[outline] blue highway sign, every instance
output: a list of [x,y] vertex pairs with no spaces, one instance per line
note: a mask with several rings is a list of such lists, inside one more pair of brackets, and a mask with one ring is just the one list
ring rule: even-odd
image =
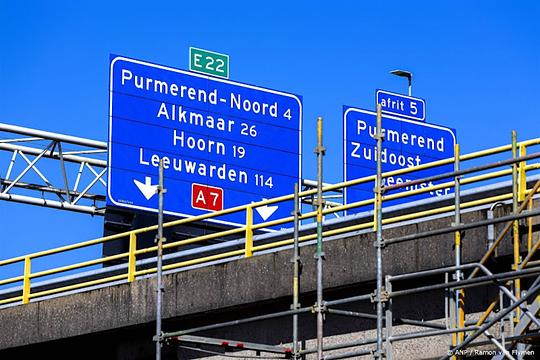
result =
[[425,121],[426,115],[426,107],[425,100],[418,98],[403,95],[381,90],[376,90],[376,98],[377,104],[381,104],[382,112],[388,114],[409,119],[421,121]]
[[[439,160],[454,157],[455,131],[445,127],[397,118],[390,116],[382,115],[382,124],[384,138],[381,157],[383,173],[395,170],[408,168]],[[347,181],[376,174],[376,113],[352,107],[344,106],[343,110],[344,128],[344,180]],[[400,175],[387,177],[385,181],[386,186],[407,182],[426,177],[453,171],[453,163],[437,167]],[[373,198],[374,181],[345,189],[344,200],[348,204],[359,201]],[[431,197],[443,196],[453,191],[450,187],[386,202],[385,206],[398,204]],[[449,181],[447,178],[439,181],[405,187],[385,195],[428,187]],[[351,212],[363,211],[367,208],[362,208]]]
[[[164,184],[167,190],[164,200],[164,210],[166,214],[184,217],[203,214],[291,193],[301,178],[301,137],[302,101],[300,96],[186,71],[119,56],[111,56],[110,71],[109,146],[107,204],[121,208],[157,212],[158,202],[156,192],[160,159],[164,165]],[[255,208],[254,224],[291,215],[293,203]],[[245,225],[245,211],[224,216],[212,221],[232,225]]]

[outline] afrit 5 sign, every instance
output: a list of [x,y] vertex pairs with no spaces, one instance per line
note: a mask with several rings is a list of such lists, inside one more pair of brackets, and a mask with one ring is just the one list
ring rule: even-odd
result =
[[[119,56],[111,56],[110,68],[109,167],[108,205],[124,208],[156,212],[158,208],[156,189],[161,159],[164,167],[164,184],[167,191],[164,200],[164,212],[169,215],[192,216],[203,214],[291,193],[301,178],[301,135],[302,101],[299,96],[283,92],[240,83]],[[292,210],[292,203],[254,209],[254,223],[288,216]],[[244,224],[246,214],[241,212],[220,217],[217,222],[234,225]]]
[[[446,127],[382,115],[382,126],[384,138],[381,154],[382,169],[383,173],[395,170],[410,168],[439,160],[454,157],[455,131]],[[376,128],[376,113],[352,107],[344,106],[343,110],[344,128],[344,179],[347,181],[376,174],[377,153]],[[453,163],[436,167],[394,176],[389,176],[384,179],[386,185],[400,184],[427,177],[453,171]],[[344,198],[347,204],[373,198],[374,181],[353,186],[345,190]],[[452,188],[446,188],[391,201],[385,202],[386,206],[427,198],[443,196],[453,191]],[[424,188],[449,181],[449,179],[441,180],[404,187],[394,193]]]
[[426,104],[424,99],[398,94],[383,90],[376,90],[376,102],[381,105],[381,109],[383,113],[420,121],[425,121],[426,117]]

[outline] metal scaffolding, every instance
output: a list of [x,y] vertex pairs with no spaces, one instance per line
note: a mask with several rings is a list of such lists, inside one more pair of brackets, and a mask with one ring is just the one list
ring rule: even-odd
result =
[[[298,187],[295,187],[293,266],[292,307],[288,310],[172,332],[163,333],[160,340],[165,344],[221,356],[244,357],[232,353],[242,350],[253,350],[255,355],[246,358],[264,358],[263,353],[273,354],[275,358],[290,358],[299,359],[312,354],[319,360],[357,358],[368,356],[377,359],[394,359],[394,344],[404,341],[437,336],[449,336],[448,350],[441,354],[440,359],[460,359],[464,357],[464,349],[489,345],[503,359],[522,359],[540,334],[540,320],[537,316],[540,311],[540,261],[532,261],[533,257],[540,245],[540,240],[533,241],[532,217],[540,216],[540,209],[534,206],[533,201],[540,188],[540,180],[527,190],[526,161],[540,158],[540,152],[526,155],[524,145],[518,150],[515,131],[512,135],[512,158],[465,169],[461,169],[461,161],[469,158],[460,155],[459,145],[455,145],[454,168],[452,172],[429,177],[402,184],[385,185],[380,153],[384,136],[381,123],[381,110],[377,108],[377,171],[374,190],[374,225],[376,257],[376,286],[374,292],[330,301],[323,300],[323,215],[322,158],[325,149],[322,145],[322,118],[317,119],[318,188],[315,200],[316,207],[316,302],[313,306],[300,307],[300,271],[299,230],[301,214]],[[453,221],[448,227],[392,238],[383,237],[384,214],[383,201],[394,196],[388,193],[412,185],[451,178],[452,181],[434,187],[452,186],[454,190],[453,205],[448,207],[453,213]],[[461,183],[464,175],[480,173],[479,178],[485,177],[482,172],[506,166],[511,166],[512,188],[512,213],[501,217],[490,216],[485,220],[468,223],[462,223]],[[395,275],[383,275],[383,247],[451,233],[454,238],[454,265],[435,269]],[[249,343],[249,346],[230,346],[240,342],[192,335],[203,331],[221,329],[265,320],[293,317],[292,347]],[[444,289],[447,314],[445,322],[395,317],[393,301],[398,298],[435,291]],[[324,346],[324,317],[333,315],[376,320],[376,338]],[[462,238],[463,231],[487,226],[492,233],[486,253],[477,263],[463,263]],[[498,289],[498,294],[479,318],[468,318],[465,309],[467,289],[492,286]],[[493,272],[488,268],[488,262],[511,229],[512,230],[513,266],[509,271]],[[316,348],[302,349],[299,343],[298,315],[314,313],[317,319]],[[445,282],[397,290],[392,290],[396,283],[429,277],[436,275],[445,275]],[[374,314],[342,310],[334,306],[362,302],[373,302],[376,310]],[[520,251],[520,221],[527,221],[527,252]],[[411,325],[425,330],[394,334],[395,325]],[[208,344],[222,349],[222,353],[203,350]],[[510,328],[491,329],[509,319]],[[350,352],[333,353],[335,349],[361,348]],[[493,228],[496,224],[505,225],[495,237]],[[532,283],[525,291],[522,280],[531,279]],[[493,314],[498,304],[498,312]],[[486,340],[478,340],[482,335]]]

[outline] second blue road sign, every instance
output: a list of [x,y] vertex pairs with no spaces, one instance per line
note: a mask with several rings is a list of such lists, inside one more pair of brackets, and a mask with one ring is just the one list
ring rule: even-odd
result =
[[[292,193],[296,182],[301,180],[301,139],[302,99],[296,95],[180,70],[173,68],[118,56],[111,56],[110,72],[109,147],[108,175],[109,179],[107,204],[124,208],[157,212],[158,201],[155,191],[158,179],[159,162],[163,159],[166,193],[164,204],[165,214],[183,216],[198,215]],[[254,222],[258,223],[291,215],[292,203],[257,208],[254,212]],[[245,212],[222,216],[218,222],[233,225],[245,224]]]
[[[454,130],[440,126],[383,115],[382,122],[384,137],[381,159],[383,173],[394,170],[410,168],[416,166],[439,160],[453,157],[456,139]],[[352,107],[343,106],[344,130],[344,180],[347,181],[376,174],[376,113]],[[384,182],[388,185],[403,183],[426,177],[453,171],[453,163],[447,165],[400,175],[387,177]],[[373,189],[374,181],[354,186],[345,190],[345,203],[349,204],[358,201],[370,199],[374,197]],[[447,188],[384,203],[389,206],[420,199],[445,195],[454,190]],[[406,187],[402,188],[399,192],[423,188],[448,181],[446,180]]]

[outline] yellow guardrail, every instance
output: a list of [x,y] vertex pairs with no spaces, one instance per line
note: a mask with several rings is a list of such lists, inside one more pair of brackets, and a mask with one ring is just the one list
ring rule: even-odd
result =
[[[32,299],[120,280],[133,281],[138,277],[156,272],[156,268],[137,269],[137,258],[141,255],[157,252],[157,246],[137,249],[137,235],[157,231],[156,225],[117,234],[0,261],[0,267],[19,263],[23,264],[23,274],[0,281],[0,286],[22,282],[22,290],[20,295],[0,300],[0,305],[17,302],[27,303]],[[201,242],[221,237],[243,233],[245,240],[244,248],[165,265],[162,270],[170,270],[217,260],[243,256],[248,259],[255,253],[292,244],[293,238],[256,245],[253,242],[254,231],[261,229],[292,222],[293,216],[255,224],[253,220],[253,212],[257,207],[294,200],[294,193],[254,203],[183,219],[172,221],[164,224],[165,228],[211,219],[237,212],[245,212],[246,222],[244,226],[183,240],[176,241],[164,244],[163,248],[168,249]],[[122,259],[127,259],[127,270],[121,274],[41,291],[32,292],[31,281],[34,279]],[[129,245],[127,252],[32,273],[32,260],[117,240],[126,239]],[[441,207],[383,219],[383,225],[391,224],[454,211],[454,205]],[[455,186],[453,180],[445,183],[383,196],[383,201],[388,201]],[[518,164],[519,174],[519,198],[524,199],[529,192],[526,188],[526,173],[540,168],[540,162],[535,158],[535,162],[527,163],[523,160]],[[465,185],[512,175],[512,169],[504,169],[461,178],[460,184]],[[400,175],[454,163],[454,157],[413,167],[384,173],[383,178]],[[513,150],[511,144],[462,155],[458,155],[460,162],[487,157]],[[326,237],[374,227],[373,220],[336,229],[323,231],[323,236]],[[356,208],[374,204],[374,198],[324,209],[323,215],[334,214]],[[374,181],[375,175],[365,177],[324,187],[323,192],[335,191]],[[508,193],[472,201],[461,203],[461,209],[512,199],[512,193]],[[518,143],[520,156],[525,156],[527,147],[540,144],[540,138]],[[301,214],[300,220],[310,219],[316,217],[316,210]],[[299,192],[300,198],[316,195],[316,189]],[[316,233],[301,236],[298,241],[307,241],[316,239]]]

